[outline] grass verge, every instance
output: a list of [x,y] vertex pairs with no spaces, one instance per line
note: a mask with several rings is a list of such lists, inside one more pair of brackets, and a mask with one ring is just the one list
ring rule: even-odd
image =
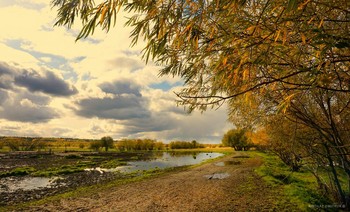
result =
[[302,169],[298,172],[292,172],[289,167],[284,164],[277,156],[270,154],[259,152],[249,152],[253,157],[255,156],[262,157],[265,163],[255,170],[257,174],[263,178],[271,187],[273,189],[281,189],[283,197],[275,200],[279,201],[277,205],[282,205],[291,204],[297,207],[301,211],[312,211],[316,208],[323,206],[331,206],[332,202],[325,196],[320,193],[315,177],[309,172],[305,169]]

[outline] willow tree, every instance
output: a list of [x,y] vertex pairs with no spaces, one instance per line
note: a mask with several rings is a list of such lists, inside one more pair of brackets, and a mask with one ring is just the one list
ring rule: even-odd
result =
[[[253,114],[263,116],[282,112],[319,133],[329,148],[342,148],[342,152],[338,152],[345,161],[344,169],[350,177],[348,158],[349,151],[344,147],[350,143],[350,138],[345,136],[348,132],[336,133],[344,120],[337,120],[348,116],[342,114],[336,117],[331,111],[348,114],[349,108],[350,90],[350,2],[345,0],[202,0],[104,0],[97,4],[92,0],[52,0],[52,6],[58,8],[58,12],[56,26],[64,25],[71,27],[77,19],[82,22],[83,27],[77,39],[85,38],[92,34],[97,26],[108,32],[116,22],[117,14],[121,9],[131,14],[125,25],[132,26],[131,44],[135,45],[140,39],[146,42],[143,52],[143,56],[146,62],[151,60],[163,67],[159,74],[164,75],[182,76],[185,87],[178,93],[179,103],[186,106],[191,110],[196,109],[204,110],[208,107],[216,107],[228,101],[229,113],[232,118],[238,115],[244,116]],[[319,105],[316,107],[326,110],[318,114],[324,118],[313,120],[315,116],[309,116],[302,106],[306,96]],[[341,111],[333,98],[326,98],[334,95],[345,99],[341,104]],[[339,187],[339,200],[346,202],[347,197]],[[330,153],[328,156],[337,157]]]

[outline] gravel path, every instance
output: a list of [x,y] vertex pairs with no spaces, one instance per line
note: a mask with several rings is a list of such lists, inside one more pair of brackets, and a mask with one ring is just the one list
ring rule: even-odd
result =
[[82,197],[69,198],[39,206],[26,209],[32,211],[148,211],[211,211],[271,211],[276,210],[275,196],[278,195],[276,189],[270,189],[263,181],[260,177],[255,174],[254,169],[262,164],[262,159],[257,157],[253,158],[246,158],[244,153],[235,153],[234,155],[230,155],[213,162],[183,171],[169,173],[157,177],[123,185],[117,186],[108,190],[100,191],[93,195],[87,196],[82,194]]

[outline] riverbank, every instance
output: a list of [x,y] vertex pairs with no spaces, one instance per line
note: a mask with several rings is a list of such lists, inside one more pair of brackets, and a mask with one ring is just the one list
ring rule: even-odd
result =
[[170,172],[153,177],[130,183],[123,183],[119,185],[103,189],[98,189],[94,192],[88,192],[74,195],[70,197],[55,199],[40,205],[32,206],[22,209],[28,211],[135,211],[266,211],[297,210],[294,205],[285,201],[279,201],[284,198],[283,193],[277,186],[273,188],[262,179],[254,170],[260,166],[263,162],[262,157],[256,156],[250,156],[246,153],[234,153],[214,161],[192,168],[187,168]]

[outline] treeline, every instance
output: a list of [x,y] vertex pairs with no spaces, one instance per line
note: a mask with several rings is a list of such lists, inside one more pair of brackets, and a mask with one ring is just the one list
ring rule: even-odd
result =
[[161,150],[165,149],[165,144],[162,143],[162,142],[151,139],[121,139],[123,140],[116,141],[116,146],[115,144],[116,149],[120,150],[121,151],[129,151],[148,150]]
[[206,147],[204,145],[197,142],[198,141],[193,140],[192,142],[182,141],[173,141],[168,144],[170,145],[168,145],[170,149],[191,149],[198,148],[202,148]]
[[84,139],[62,138],[55,138],[33,137],[16,137],[12,136],[10,137],[2,136],[0,139],[0,149],[4,149],[6,147],[11,151],[36,151],[54,149],[62,149],[66,151],[69,149],[83,149],[93,142],[100,141],[95,139]]
[[[157,150],[180,149],[189,149],[211,147],[216,147],[216,145],[205,144],[201,144],[194,140],[190,142],[188,141],[172,141],[168,144],[158,141],[154,139],[128,139],[114,140],[108,136],[100,139],[77,139],[53,138],[31,137],[0,137],[0,149],[11,151],[39,151],[44,150],[51,151],[100,151],[102,150],[107,151],[111,149],[115,151],[148,151]],[[3,149],[6,147],[6,150]]]

